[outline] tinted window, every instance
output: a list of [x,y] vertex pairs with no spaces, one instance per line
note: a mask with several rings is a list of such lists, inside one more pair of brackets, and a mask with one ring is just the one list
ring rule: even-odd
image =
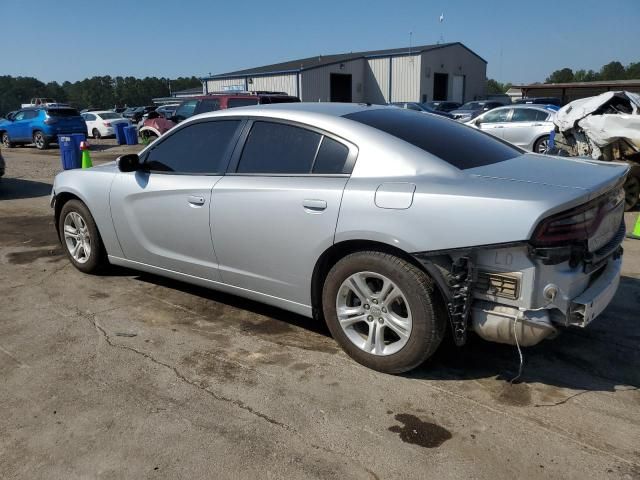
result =
[[67,117],[80,116],[80,114],[76,109],[68,108],[58,108],[54,109],[49,109],[47,110],[47,114],[51,117]]
[[389,108],[363,111],[346,115],[346,118],[362,123],[390,134],[415,146],[460,169],[465,169],[488,165],[513,158],[523,153],[520,149],[500,141],[489,135],[464,125],[433,115],[420,115],[402,110]]
[[201,100],[198,104],[195,110],[194,114],[196,114],[208,112],[215,111],[220,109],[220,103],[219,99],[207,99],[205,100]]
[[407,103],[406,106],[407,109],[410,109],[416,111],[421,111],[422,109],[418,106],[415,104],[411,103]]
[[301,174],[310,173],[321,136],[320,134],[298,127],[268,122],[255,122],[252,127],[243,150],[237,170],[238,173],[248,173]]
[[112,112],[104,112],[99,114],[99,116],[104,120],[118,119],[122,118],[119,114]]
[[530,122],[538,120],[538,115],[539,111],[537,110],[525,108],[516,108],[513,113],[511,122]]
[[483,116],[481,120],[482,123],[491,123],[506,122],[510,109],[502,109],[490,111]]
[[23,111],[16,113],[15,116],[12,118],[16,121],[24,120],[23,119],[25,115],[25,112]]
[[180,119],[185,119],[193,115],[197,104],[197,100],[193,100],[191,101],[187,101],[182,104],[177,108],[176,112],[176,116],[182,118]]
[[88,113],[83,115],[85,120],[88,121],[94,121],[96,120],[96,116],[92,114],[88,114]]
[[230,108],[247,106],[256,105],[258,104],[258,99],[240,98],[232,98],[227,100],[227,107]]
[[335,174],[350,173],[345,170],[346,166],[346,162],[349,152],[348,148],[344,145],[326,136],[323,138],[314,163],[313,169],[313,173],[324,174]]
[[226,168],[227,151],[240,122],[238,119],[231,121],[222,121],[195,123],[179,130],[169,136],[158,145],[150,151],[145,161],[148,169],[156,171],[197,174],[209,174],[222,173]]
[[299,98],[293,96],[276,95],[272,96],[262,96],[260,99],[260,103],[265,104],[290,103],[300,102]]
[[34,110],[29,110],[31,111],[25,111],[23,119],[25,120],[30,119],[36,118],[38,115],[38,111]]

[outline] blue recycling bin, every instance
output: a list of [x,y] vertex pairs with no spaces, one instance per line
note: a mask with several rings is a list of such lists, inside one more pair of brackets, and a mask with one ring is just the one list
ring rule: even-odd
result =
[[86,141],[86,136],[85,134],[75,133],[77,134],[73,134],[69,135],[72,139],[75,145],[75,147],[78,152],[79,158],[81,158],[80,145],[81,142]]
[[75,169],[81,167],[79,148],[77,148],[74,138],[70,135],[58,135],[58,141],[61,157],[61,161],[63,170]]
[[138,144],[137,126],[129,126],[129,127],[125,127],[124,131],[127,145],[134,145]]
[[120,145],[126,144],[125,131],[126,126],[127,128],[127,123],[125,122],[119,122],[113,124],[115,136],[117,141],[117,144]]

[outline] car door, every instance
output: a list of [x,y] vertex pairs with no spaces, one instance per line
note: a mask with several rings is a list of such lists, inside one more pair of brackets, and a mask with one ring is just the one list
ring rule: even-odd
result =
[[30,136],[27,135],[28,128],[30,123],[28,118],[26,118],[29,111],[23,110],[17,112],[13,117],[11,124],[7,126],[7,131],[11,140],[14,141],[25,141],[30,140]]
[[534,141],[537,136],[537,128],[543,123],[537,119],[540,118],[539,110],[534,108],[519,107],[513,109],[513,113],[509,121],[503,129],[504,139],[513,144],[522,148],[528,147]]
[[239,133],[242,119],[227,119],[217,121],[207,120],[192,122],[164,137],[143,153],[141,157],[143,168],[137,172],[119,173],[114,180],[110,194],[111,213],[118,238],[126,259],[136,262],[210,280],[220,280],[216,258],[211,238],[210,217],[212,188],[222,177],[227,166],[230,153]]
[[333,243],[342,194],[357,154],[357,148],[346,141],[309,127],[276,121],[256,120],[248,124],[243,135],[243,148],[237,147],[229,171],[213,188],[212,233],[222,278],[225,283],[306,306],[310,305],[310,284],[314,266],[321,253]]
[[81,115],[84,119],[87,127],[88,134],[92,136],[94,128],[98,128],[98,130],[100,130],[97,126],[97,118],[95,114],[89,113],[85,113]]
[[508,123],[508,119],[510,118],[511,110],[510,108],[498,108],[487,112],[474,121],[475,125],[480,129],[499,138],[504,138],[503,130]]

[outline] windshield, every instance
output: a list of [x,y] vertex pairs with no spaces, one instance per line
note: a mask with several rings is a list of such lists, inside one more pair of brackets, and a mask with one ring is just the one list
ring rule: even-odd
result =
[[368,110],[346,115],[343,117],[359,122],[387,133],[407,142],[427,152],[460,169],[466,169],[489,165],[517,157],[523,153],[520,149],[499,140],[492,136],[470,127],[435,115],[419,115],[403,109],[387,108],[382,109]]
[[67,117],[80,116],[80,113],[76,109],[68,108],[56,108],[54,109],[47,109],[47,114],[51,117]]
[[468,102],[459,107],[460,110],[476,110],[484,108],[484,104],[480,102]]
[[111,112],[104,112],[99,114],[98,114],[102,119],[107,120],[114,119],[118,119],[123,118],[119,114]]

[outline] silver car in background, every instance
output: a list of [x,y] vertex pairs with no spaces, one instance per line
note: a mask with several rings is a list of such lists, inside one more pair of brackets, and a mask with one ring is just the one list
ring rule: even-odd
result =
[[514,105],[496,108],[485,113],[472,120],[468,124],[483,131],[506,141],[526,150],[538,153],[546,153],[548,146],[550,133],[554,128],[553,121],[557,107],[553,106],[523,105]]
[[90,169],[65,171],[55,176],[52,204],[60,239],[72,264],[82,272],[93,273],[108,262],[239,295],[324,321],[339,344],[358,362],[383,372],[399,373],[416,367],[435,352],[449,329],[456,344],[463,345],[470,330],[490,341],[530,346],[566,327],[584,327],[605,309],[618,287],[624,233],[622,184],[628,168],[624,165],[534,155],[453,120],[391,107],[349,104],[298,103],[228,109],[191,117],[136,154]]

